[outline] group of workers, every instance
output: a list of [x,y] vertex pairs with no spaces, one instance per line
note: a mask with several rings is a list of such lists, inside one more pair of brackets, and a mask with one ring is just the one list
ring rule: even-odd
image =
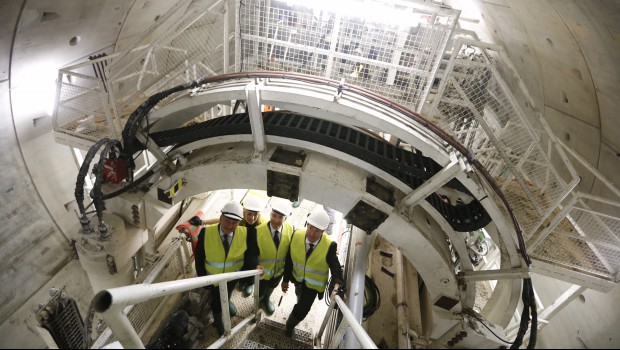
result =
[[[229,201],[222,207],[219,219],[213,219],[199,222],[207,225],[199,232],[195,249],[195,264],[197,275],[201,276],[255,269],[261,270],[259,289],[260,308],[269,316],[275,312],[276,307],[270,298],[274,290],[280,285],[282,291],[287,293],[291,280],[294,284],[297,301],[286,322],[286,335],[290,338],[294,338],[294,329],[309,313],[315,298],[322,299],[326,286],[333,293],[340,291],[344,282],[341,268],[337,255],[337,245],[325,231],[331,222],[328,214],[319,206],[308,215],[305,228],[296,228],[285,220],[292,214],[292,206],[290,201],[275,197],[271,198],[271,211],[269,219],[263,218],[261,213],[267,204],[254,196],[247,196],[242,205],[235,201]],[[222,317],[219,287],[210,285],[211,294],[211,307],[214,318],[214,324],[220,336],[225,332]],[[239,280],[243,296],[248,298],[253,292],[254,276]],[[238,281],[228,281],[228,296],[230,317],[235,316],[238,310],[229,298]],[[328,285],[330,271],[332,282]]]

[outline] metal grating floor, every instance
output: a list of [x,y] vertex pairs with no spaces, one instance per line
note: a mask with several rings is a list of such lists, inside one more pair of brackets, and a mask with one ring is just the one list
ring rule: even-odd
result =
[[295,333],[296,333],[295,340],[289,338],[285,336],[285,325],[268,319],[265,319],[257,325],[249,335],[237,348],[252,349],[312,349],[312,336],[309,332],[296,328]]

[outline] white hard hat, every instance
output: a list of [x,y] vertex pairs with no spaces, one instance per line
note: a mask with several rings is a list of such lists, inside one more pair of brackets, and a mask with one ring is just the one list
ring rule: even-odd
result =
[[290,216],[292,212],[292,206],[290,201],[282,198],[274,197],[273,197],[271,201],[271,204],[272,210],[277,212],[285,216]]
[[315,208],[310,214],[307,219],[307,223],[315,227],[320,230],[325,230],[329,225],[330,219],[328,214],[321,208]]
[[222,208],[222,215],[234,220],[242,220],[243,216],[243,209],[241,205],[237,202],[235,201],[228,201]]
[[265,207],[266,205],[265,201],[262,200],[256,196],[250,195],[248,195],[243,201],[243,207],[248,210],[257,212],[261,212]]

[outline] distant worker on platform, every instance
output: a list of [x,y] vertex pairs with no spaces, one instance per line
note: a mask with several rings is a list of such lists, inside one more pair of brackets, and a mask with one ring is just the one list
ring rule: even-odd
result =
[[324,232],[330,222],[330,218],[323,208],[315,208],[308,217],[306,229],[297,229],[293,234],[290,249],[286,259],[284,276],[281,286],[283,292],[287,292],[289,287],[289,281],[294,281],[297,298],[297,302],[288,318],[286,325],[286,336],[294,338],[294,329],[308,314],[316,297],[321,300],[329,279],[329,272],[331,272],[331,284],[328,290],[338,293],[344,285],[342,270],[337,255],[337,244]]
[[[248,230],[255,230],[255,228],[249,228],[238,226],[243,217],[243,210],[240,204],[234,201],[229,201],[222,208],[219,223],[204,227],[199,234],[195,256],[195,267],[198,276],[214,275],[224,273],[240,271],[244,265],[262,269],[258,264],[258,249],[256,241],[256,234],[248,235]],[[211,291],[211,307],[214,318],[214,324],[220,336],[224,334],[225,329],[223,323],[219,288],[217,284],[208,287]],[[236,316],[237,307],[229,299],[238,280],[228,281],[228,297],[230,317]]]
[[[368,65],[364,63],[357,61],[353,64],[353,72],[348,75],[352,78],[356,78],[361,77],[365,79],[369,79]],[[362,52],[361,48],[357,47],[353,52],[354,56],[360,57],[362,56]]]

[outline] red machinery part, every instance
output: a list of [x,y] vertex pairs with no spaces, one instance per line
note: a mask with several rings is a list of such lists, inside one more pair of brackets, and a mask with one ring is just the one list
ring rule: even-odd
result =
[[127,164],[123,159],[115,158],[108,158],[104,160],[103,167],[103,182],[117,184],[128,178],[129,172],[129,168]]
[[[192,226],[189,221],[184,223],[177,226],[176,229],[180,232],[186,235],[186,236],[192,243],[192,255],[194,255],[198,239],[198,235],[204,225]],[[201,211],[197,211],[194,216],[198,216],[200,219],[205,214]]]

